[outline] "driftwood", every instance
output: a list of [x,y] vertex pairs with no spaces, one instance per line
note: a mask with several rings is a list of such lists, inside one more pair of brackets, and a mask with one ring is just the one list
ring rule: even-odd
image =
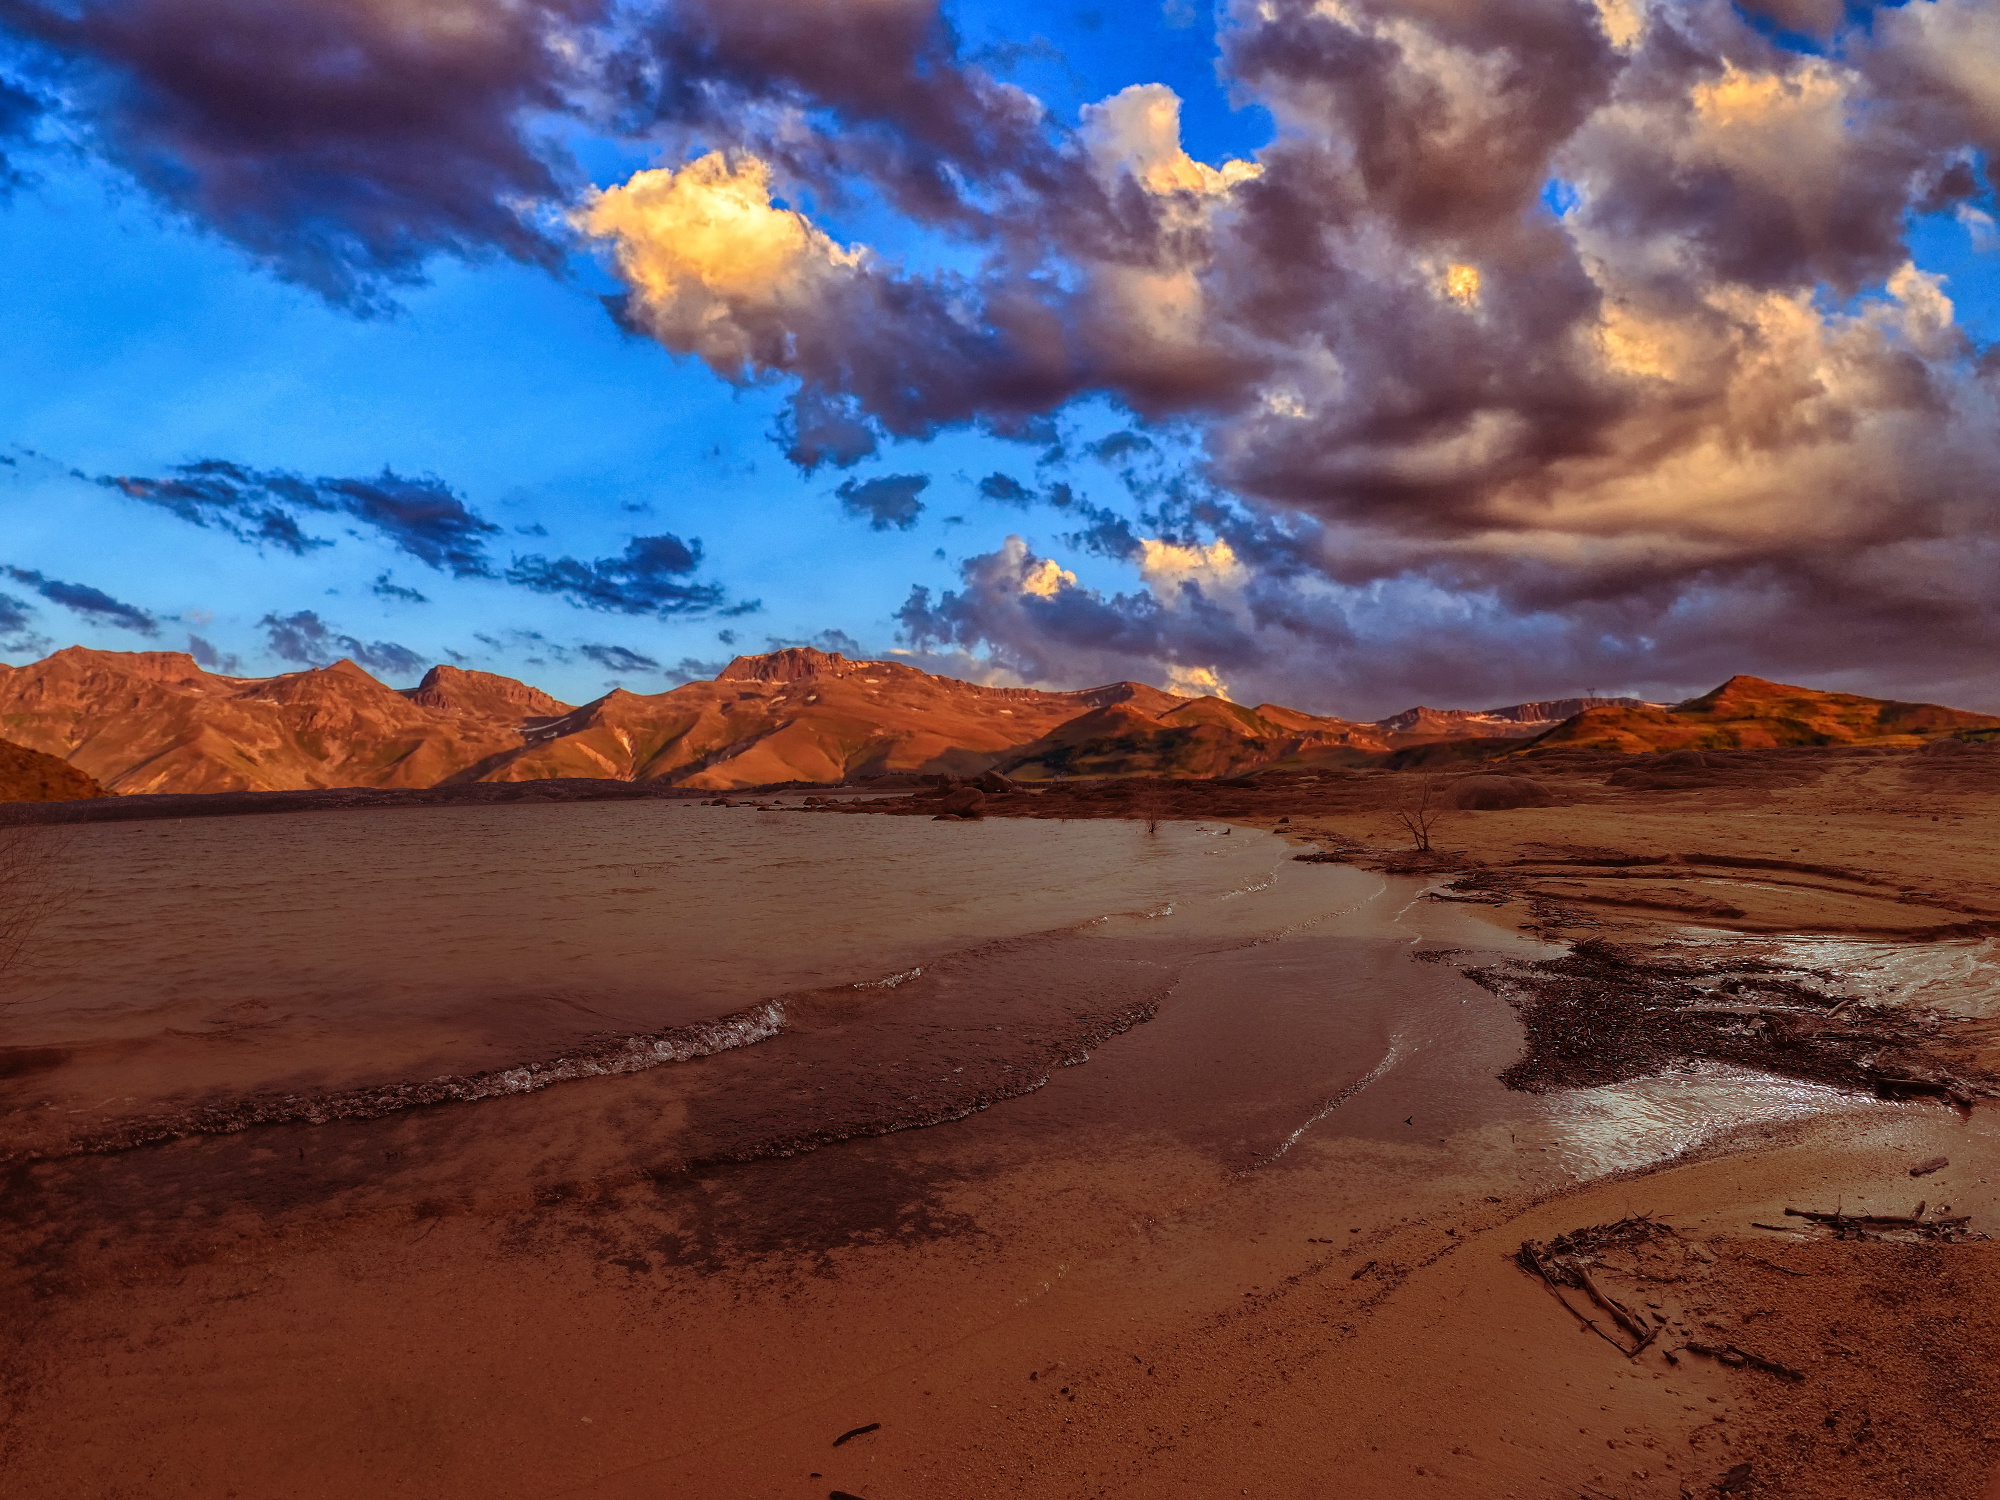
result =
[[[1673,1231],[1642,1215],[1560,1236],[1546,1245],[1524,1240],[1514,1259],[1523,1270],[1537,1277],[1557,1300],[1577,1321],[1633,1359],[1654,1342],[1660,1330],[1603,1290],[1589,1271],[1588,1260],[1599,1245],[1630,1239],[1647,1239]],[[1597,1318],[1571,1300],[1566,1291],[1581,1291],[1598,1310],[1607,1315],[1622,1338],[1605,1329]]]
[[1733,1344],[1716,1346],[1695,1342],[1689,1342],[1681,1346],[1692,1352],[1716,1359],[1729,1366],[1754,1368],[1790,1381],[1803,1381],[1804,1373],[1744,1350]]
[[1909,1174],[1912,1178],[1916,1178],[1928,1175],[1950,1165],[1949,1159],[1943,1156],[1935,1156],[1909,1169]]
[[1793,1277],[1804,1277],[1811,1276],[1811,1272],[1780,1265],[1758,1256],[1747,1256],[1743,1258],[1752,1262]]
[[[1947,1241],[1986,1238],[1968,1231],[1970,1215],[1952,1215],[1941,1210],[1926,1216],[1928,1204],[1920,1201],[1909,1215],[1853,1214],[1837,1209],[1831,1212],[1806,1210],[1786,1206],[1784,1215],[1833,1229],[1838,1238],[1878,1238],[1881,1231],[1909,1231],[1925,1239]],[[1757,1225],[1763,1228],[1775,1228],[1779,1226]]]

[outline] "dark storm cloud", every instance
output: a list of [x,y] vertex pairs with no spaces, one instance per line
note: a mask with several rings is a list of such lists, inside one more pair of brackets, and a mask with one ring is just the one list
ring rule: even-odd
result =
[[531,135],[530,115],[569,108],[591,47],[580,34],[601,16],[599,0],[463,0],[411,6],[372,0],[296,0],[280,5],[244,5],[232,0],[0,0],[0,35],[39,79],[66,98],[85,140],[165,202],[226,237],[282,274],[338,300],[361,304],[375,300],[383,285],[414,280],[433,254],[474,258],[494,253],[552,265],[560,252],[544,227],[521,207],[558,196],[563,182]]
[[608,644],[581,644],[576,649],[579,654],[611,672],[623,675],[657,672],[661,670],[660,663],[654,659],[627,647]]
[[258,623],[265,632],[267,652],[279,659],[308,667],[324,667],[343,656],[374,672],[403,677],[413,677],[425,670],[425,659],[398,643],[382,641],[367,644],[352,636],[335,632],[314,611],[302,610],[289,615],[266,614]]
[[922,474],[901,474],[884,476],[864,481],[849,479],[837,488],[842,510],[851,517],[867,519],[872,530],[885,531],[892,528],[906,531],[912,528],[925,507],[919,496],[930,484],[929,476]]
[[725,592],[719,585],[687,581],[702,563],[699,540],[684,542],[673,534],[631,538],[622,556],[586,562],[567,556],[553,559],[538,555],[517,557],[505,576],[508,582],[538,592],[564,597],[579,607],[626,614],[681,615],[714,611],[745,612],[754,606],[735,606],[723,611]]
[[434,568],[461,577],[491,577],[493,567],[485,552],[483,538],[500,530],[473,512],[450,487],[434,477],[406,478],[386,468],[374,479],[336,478],[307,479],[285,471],[252,469],[225,460],[205,459],[174,467],[168,479],[103,475],[98,482],[143,502],[157,505],[195,524],[218,529],[254,545],[273,547],[300,556],[332,542],[306,534],[300,524],[300,513],[342,514],[380,534],[398,549]]
[[[677,0],[634,27],[648,46],[622,53],[613,69],[633,120],[679,128],[690,137],[730,141],[837,195],[846,181],[859,176],[904,212],[927,222],[994,227],[1008,202],[1043,202],[1075,178],[1075,165],[1056,150],[1038,102],[969,63],[936,0]],[[790,123],[802,114],[820,128],[803,132]]]
[[14,580],[32,588],[43,597],[96,623],[113,625],[147,636],[158,636],[160,626],[154,616],[139,607],[124,603],[93,587],[49,578],[39,572],[8,565],[3,571]]

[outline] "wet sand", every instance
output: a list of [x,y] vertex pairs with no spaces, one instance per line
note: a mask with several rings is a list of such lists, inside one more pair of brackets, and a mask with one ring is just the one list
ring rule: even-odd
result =
[[[1281,864],[1256,917],[1240,902],[1170,931],[1138,916],[1050,944],[1031,933],[897,988],[805,1003],[784,1035],[690,1062],[362,1121],[275,1125],[11,1168],[5,1233],[12,1258],[5,1464],[9,1493],[38,1496],[1036,1496],[1977,1495],[2000,1455],[1994,1408],[2000,1256],[1990,1244],[1835,1240],[1785,1207],[1905,1214],[1919,1197],[1989,1229],[2000,1220],[2000,1148],[1991,1104],[1890,1097],[1719,1060],[1583,1087],[1505,1088],[1526,1039],[1515,1006],[1462,971],[1559,957],[1574,939],[1737,945],[1872,1002],[1982,1014],[1992,971],[1978,933],[1908,945],[1853,917],[1851,881],[1684,866],[1671,884],[1738,883],[1736,924],[1511,888],[1474,902],[1432,899],[1481,862],[1702,852],[1832,865],[1892,882],[1910,931],[1975,921],[2000,884],[1987,862],[1988,794],[1927,792],[1933,811],[1907,812],[1907,768],[1888,760],[1795,788],[1629,794],[1580,782],[1573,804],[1459,816],[1438,869],[1400,874],[1381,808],[1231,814],[1349,850],[1359,863]],[[1688,1329],[1628,1360],[1513,1263],[1519,1244],[1643,1212],[1672,1223],[1685,1250],[1671,1283],[1613,1285]],[[1808,902],[1808,879],[1829,885],[1822,921],[1758,922],[1756,902]],[[1803,1378],[1694,1353],[1685,1342],[1748,1351]]]

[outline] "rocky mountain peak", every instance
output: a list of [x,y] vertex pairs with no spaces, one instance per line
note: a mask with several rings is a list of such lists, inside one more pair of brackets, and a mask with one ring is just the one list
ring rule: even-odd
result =
[[443,664],[431,667],[417,687],[402,693],[415,705],[437,712],[505,719],[556,718],[570,713],[573,707],[538,689],[506,676]]
[[864,669],[877,670],[885,664],[854,662],[838,653],[830,653],[807,647],[787,647],[769,653],[737,656],[720,672],[715,680],[796,681],[819,676],[846,677]]

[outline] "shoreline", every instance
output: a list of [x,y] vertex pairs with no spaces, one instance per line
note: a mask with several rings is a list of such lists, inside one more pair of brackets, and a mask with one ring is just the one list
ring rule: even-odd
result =
[[[1612,1497],[1936,1495],[1982,1500],[2000,1457],[1995,1401],[2000,1245],[1896,1229],[1817,1225],[1783,1210],[1968,1216],[1972,1234],[2000,1225],[2000,1133],[1991,1104],[1883,1100],[1713,1070],[1507,1096],[1492,1079],[1519,1051],[1515,1012],[1488,991],[1437,991],[1426,1030],[1361,1046],[1370,1020],[1356,1012],[1351,1085],[1300,1125],[1245,1105],[1305,1052],[1287,996],[1343,950],[1309,934],[1196,962],[1155,1016],[1023,1094],[936,1126],[739,1163],[587,1162],[608,1120],[639,1120],[593,1083],[456,1115],[516,1119],[534,1148],[439,1127],[453,1112],[314,1130],[279,1125],[106,1161],[100,1192],[154,1226],[110,1259],[74,1240],[51,1165],[13,1169],[16,1252],[43,1292],[22,1327],[98,1351],[102,1374],[62,1359],[12,1360],[5,1464],[26,1496],[99,1494],[142,1451],[156,1476],[194,1475],[231,1432],[230,1477],[259,1493],[632,1496],[689,1493],[1070,1497],[1592,1494]],[[1446,900],[1419,901],[1416,949],[1382,918],[1380,986],[1433,967],[1408,956],[1484,948],[1520,963],[1592,937],[1640,951],[1691,943],[1769,949],[1773,935],[1643,903],[1662,886],[1708,902],[1731,866],[1658,863],[1675,848],[1822,867],[1766,870],[1731,901],[1752,918],[1818,901],[1831,929],[1849,926],[1874,888],[1825,871],[1871,874],[1896,896],[1900,953],[1924,954],[1936,897],[2000,910],[2000,874],[1974,845],[1988,793],[1924,794],[1938,833],[1912,841],[1910,811],[1844,812],[1839,799],[1888,803],[1902,768],[1878,759],[1870,783],[1620,798],[1461,815],[1453,868],[1425,872]],[[1513,1262],[1518,1246],[1648,1214],[1678,1226],[1670,1239],[1634,1230],[1595,1261],[1604,1295],[1678,1330],[1631,1360]],[[1230,818],[1308,844],[1379,849],[1333,867],[1398,873],[1377,806],[1328,814],[1301,797],[1293,812]],[[148,1419],[109,1448],[80,1423],[107,1390],[164,1393],[181,1429]],[[1985,981],[1870,972],[1874,1000],[1972,1003]],[[728,1066],[762,1089],[785,1062],[768,1043],[644,1078]],[[294,1370],[303,1337],[316,1373],[277,1379],[246,1423],[241,1372]],[[1589,1165],[1684,1129],[1699,1137],[1665,1159],[1622,1168]],[[174,1225],[168,1203],[228,1185],[198,1236]],[[1770,1104],[1700,1138],[1705,1112],[1768,1094]],[[332,1194],[302,1217],[289,1204],[311,1170]],[[1497,865],[1510,884],[1452,892],[1449,884]],[[62,1466],[93,1450],[89,1484],[68,1485]],[[834,1450],[832,1437],[873,1421],[883,1426]],[[119,1354],[117,1327],[156,1333]],[[204,1344],[165,1332],[196,1315]],[[1288,861],[1291,890],[1322,872]],[[481,1191],[456,1196],[446,1165]]]

